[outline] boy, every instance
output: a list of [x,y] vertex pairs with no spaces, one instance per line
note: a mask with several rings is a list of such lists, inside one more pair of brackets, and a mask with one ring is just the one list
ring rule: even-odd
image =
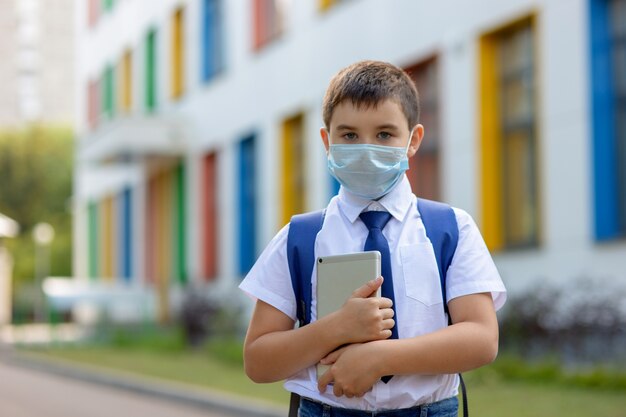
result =
[[[494,360],[498,347],[498,327],[495,311],[505,303],[506,291],[476,225],[466,212],[454,208],[459,231],[458,245],[447,273],[447,300],[442,300],[437,263],[404,171],[408,168],[408,159],[418,151],[425,129],[418,123],[419,107],[416,88],[406,73],[391,64],[364,60],[343,69],[331,80],[323,102],[324,127],[319,131],[328,156],[329,170],[341,184],[340,191],[327,206],[322,228],[315,239],[315,257],[363,251],[374,232],[369,218],[381,215],[387,218],[380,227],[389,249],[387,255],[383,254],[383,276],[357,289],[339,311],[315,321],[315,299],[312,300],[311,323],[295,329],[296,303],[289,272],[286,247],[289,225],[285,226],[270,243],[239,287],[257,300],[244,346],[245,371],[254,382],[272,382],[286,379],[285,388],[302,396],[299,415],[371,415],[372,411],[390,410],[386,415],[457,416],[458,373],[482,366]],[[318,381],[314,366],[320,362],[332,366]],[[447,301],[452,323],[449,327],[441,305]],[[383,297],[369,297],[382,285]],[[315,269],[312,275],[313,299],[315,295]]]

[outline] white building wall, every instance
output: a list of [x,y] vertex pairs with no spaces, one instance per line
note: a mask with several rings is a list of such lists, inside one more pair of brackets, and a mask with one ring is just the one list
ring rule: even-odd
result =
[[[225,70],[208,83],[200,82],[200,0],[170,0],[164,1],[128,0],[121,3],[92,29],[86,28],[84,4],[78,6],[78,46],[79,132],[86,138],[84,93],[89,78],[99,77],[107,63],[117,63],[126,47],[133,48],[135,108],[142,109],[144,44],[149,27],[157,27],[158,114],[179,116],[188,128],[186,159],[188,172],[188,268],[195,280],[201,273],[201,225],[199,201],[201,154],[218,149],[219,193],[219,287],[227,288],[236,282],[237,196],[237,142],[251,132],[257,134],[259,207],[257,213],[257,244],[261,250],[279,229],[279,140],[282,120],[304,111],[307,158],[308,209],[322,208],[330,197],[324,150],[319,137],[322,97],[330,77],[344,66],[361,59],[381,59],[406,67],[436,54],[439,58],[440,74],[443,197],[449,202],[467,210],[480,224],[480,196],[478,51],[479,37],[532,13],[536,16],[538,87],[537,94],[542,244],[537,249],[493,254],[508,287],[515,291],[542,277],[565,281],[584,275],[624,277],[623,267],[624,243],[595,244],[592,237],[590,138],[587,5],[586,0],[507,0],[417,2],[406,0],[389,3],[372,0],[354,0],[337,5],[325,13],[318,13],[316,1],[287,1],[285,31],[281,37],[258,52],[251,51],[251,4],[245,0],[223,1]],[[171,15],[180,6],[185,5],[185,95],[174,103],[170,98]],[[78,192],[78,200],[87,198]]]

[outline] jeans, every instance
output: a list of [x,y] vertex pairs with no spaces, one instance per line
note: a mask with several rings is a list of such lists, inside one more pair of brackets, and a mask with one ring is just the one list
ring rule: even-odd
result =
[[414,407],[394,410],[370,411],[357,410],[334,407],[315,401],[304,398],[301,398],[298,417],[458,417],[458,400],[455,396],[447,399],[433,403]]

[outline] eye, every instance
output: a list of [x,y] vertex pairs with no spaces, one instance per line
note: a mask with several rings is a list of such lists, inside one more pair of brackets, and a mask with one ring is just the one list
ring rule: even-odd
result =
[[345,133],[342,137],[346,140],[349,141],[353,141],[357,139],[359,137],[353,132],[347,132],[349,133]]
[[379,138],[377,139],[382,139],[384,140],[389,139],[393,136],[388,132],[383,131],[383,132],[378,133],[377,137]]

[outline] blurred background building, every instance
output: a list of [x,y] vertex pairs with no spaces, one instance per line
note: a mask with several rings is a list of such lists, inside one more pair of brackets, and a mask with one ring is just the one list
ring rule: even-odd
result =
[[230,296],[269,240],[295,213],[324,207],[338,188],[329,175],[318,129],[322,126],[321,103],[329,78],[344,66],[362,59],[384,60],[405,68],[415,79],[420,93],[426,136],[408,174],[417,195],[442,200],[467,210],[477,221],[508,288],[514,293],[545,279],[566,286],[581,276],[626,283],[626,0],[485,0],[477,2],[446,0],[437,2],[356,0],[337,1],[325,0],[87,0],[77,2],[74,22],[76,54],[75,92],[77,145],[74,184],[74,276],[97,293],[128,294],[124,315],[149,314],[166,321],[187,287],[196,285],[223,297]]
[[[74,0],[0,0],[0,58],[0,136],[13,134],[26,126],[36,126],[42,130],[49,126],[71,126],[74,122],[74,75],[75,59],[72,46],[74,34],[73,18],[74,14]],[[15,287],[13,281],[14,256],[4,243],[2,239],[18,237],[20,229],[15,221],[0,213],[0,325],[11,323]],[[0,157],[1,174],[0,179],[0,200],[4,208],[14,202],[2,192],[12,188],[15,170],[5,164],[12,154],[8,152]],[[22,193],[32,192],[37,187],[31,182],[31,189],[23,189]],[[16,134],[12,140],[19,141],[22,137]],[[7,148],[0,146],[5,153]]]
[[0,67],[0,127],[11,127],[30,122],[69,124],[73,122],[74,102],[73,90],[74,86],[74,53],[70,46],[74,35],[73,18],[73,0],[0,0],[0,29],[3,34],[0,38],[0,53],[3,63]]

